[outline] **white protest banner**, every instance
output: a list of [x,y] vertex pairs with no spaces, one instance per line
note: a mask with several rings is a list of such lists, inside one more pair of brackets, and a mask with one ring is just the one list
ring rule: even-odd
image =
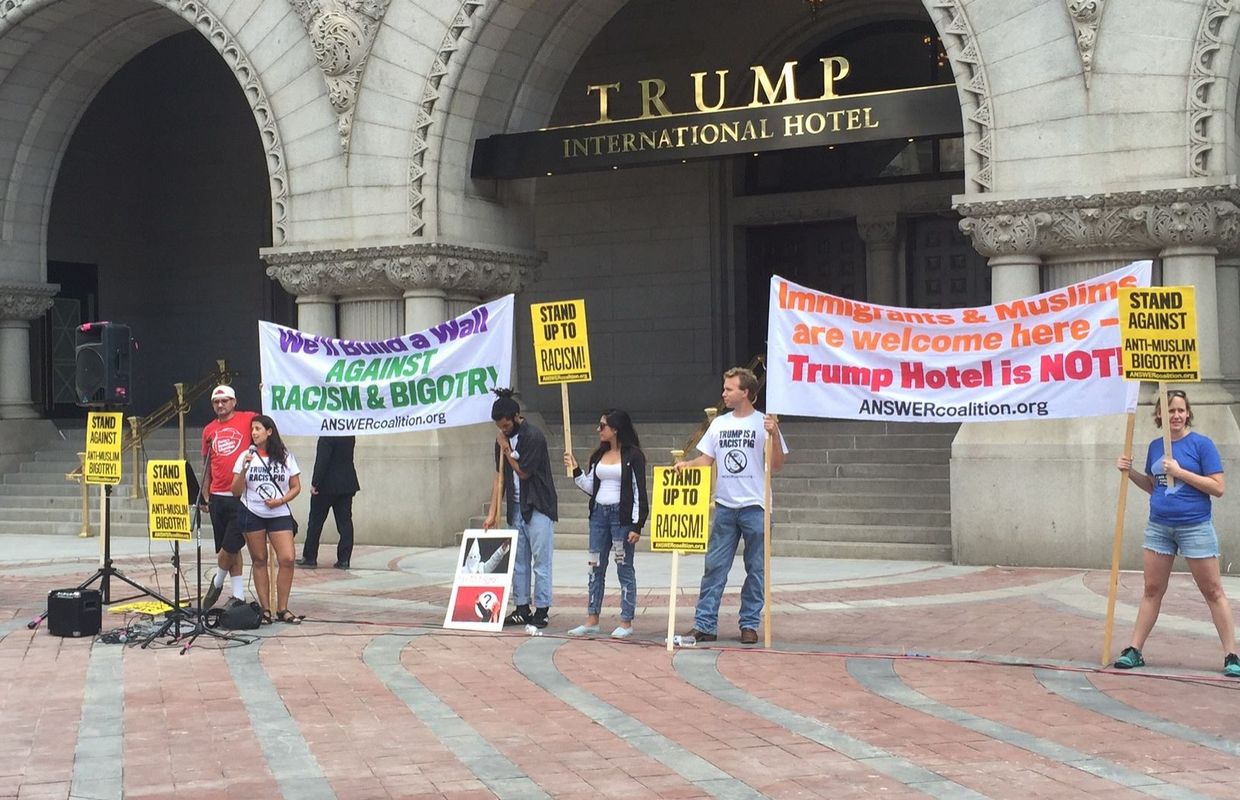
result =
[[1149,286],[1151,263],[1143,260],[1119,270],[1040,295],[979,308],[947,309],[910,309],[881,306],[822,293],[774,276],[771,282],[768,333],[767,411],[771,413],[853,419],[948,422],[1065,418],[1123,413],[1135,403],[1136,385],[1123,381],[1117,297],[1120,287]]
[[378,341],[340,339],[310,334],[267,322],[259,322],[263,407],[285,435],[361,435],[406,432],[489,422],[494,388],[509,386],[512,354],[514,296],[508,295],[425,330]]

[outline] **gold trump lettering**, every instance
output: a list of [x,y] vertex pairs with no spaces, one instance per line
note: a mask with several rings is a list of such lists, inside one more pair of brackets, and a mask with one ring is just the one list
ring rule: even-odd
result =
[[[799,102],[795,69],[799,61],[784,62],[774,82],[765,67],[756,65],[749,67],[754,81],[751,102],[745,107],[750,108]],[[664,99],[667,89],[666,80],[657,77],[640,79],[641,100],[639,120],[671,116],[675,114]],[[726,95],[729,69],[714,70],[716,101],[712,104],[706,101],[706,71],[691,73],[695,110],[699,112],[713,112],[733,109],[724,106]],[[829,56],[819,59],[823,72],[823,92],[818,99],[832,99],[837,97],[836,82],[845,79],[851,70],[847,58],[840,56]],[[598,123],[621,121],[611,117],[611,102],[614,94],[619,94],[623,88],[620,82],[587,85],[587,95],[598,94],[599,114]]]

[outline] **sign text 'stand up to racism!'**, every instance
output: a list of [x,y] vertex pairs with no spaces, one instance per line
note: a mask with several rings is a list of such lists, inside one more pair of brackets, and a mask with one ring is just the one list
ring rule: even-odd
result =
[[1186,382],[1200,382],[1200,369],[1196,319],[1195,286],[1124,288],[1119,293],[1119,316],[1125,378],[1135,381]]
[[769,412],[835,418],[952,422],[1075,417],[1123,413],[1135,402],[1136,385],[1123,381],[1117,298],[1121,288],[1149,286],[1150,262],[1142,260],[1120,270],[1036,296],[978,308],[950,309],[913,309],[879,306],[818,292],[775,276],[771,281],[767,386]]
[[706,552],[709,530],[711,467],[685,468],[679,471],[668,467],[654,467],[653,472],[654,491],[652,496],[650,545],[652,551]]
[[85,482],[90,484],[115,485],[120,482],[122,475],[122,431],[123,412],[89,412],[87,418],[84,472]]
[[584,300],[568,300],[531,305],[531,313],[536,373],[540,385],[560,383],[588,382],[592,379],[587,326]]

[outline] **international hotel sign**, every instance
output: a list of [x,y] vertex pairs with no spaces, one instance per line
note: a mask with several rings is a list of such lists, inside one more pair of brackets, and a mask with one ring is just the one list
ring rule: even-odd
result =
[[724,106],[728,92],[728,70],[691,73],[693,109],[677,110],[668,105],[666,81],[660,78],[641,79],[632,95],[641,97],[639,116],[614,120],[612,110],[628,88],[620,83],[590,85],[586,91],[597,100],[598,118],[590,123],[491,136],[476,142],[472,170],[473,178],[523,178],[738,154],[889,139],[960,135],[963,130],[958,94],[953,84],[849,95],[837,94],[835,85],[849,74],[848,60],[834,56],[821,59],[824,91],[818,98],[802,99],[797,92],[795,61],[784,63],[776,78],[762,66],[751,66],[752,94],[744,105]]

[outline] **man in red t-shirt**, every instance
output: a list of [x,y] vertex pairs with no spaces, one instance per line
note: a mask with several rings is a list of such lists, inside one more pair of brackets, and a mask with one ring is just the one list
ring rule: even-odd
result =
[[251,424],[256,412],[236,411],[236,394],[231,386],[221,385],[212,390],[211,401],[216,418],[203,429],[202,453],[206,459],[206,474],[202,483],[201,505],[208,507],[213,528],[218,567],[216,574],[202,599],[202,608],[211,608],[222,594],[225,578],[229,576],[232,597],[244,600],[243,565],[242,553],[245,543],[242,527],[242,516],[245,512],[240,500],[232,494],[233,468],[238,458],[251,444]]

